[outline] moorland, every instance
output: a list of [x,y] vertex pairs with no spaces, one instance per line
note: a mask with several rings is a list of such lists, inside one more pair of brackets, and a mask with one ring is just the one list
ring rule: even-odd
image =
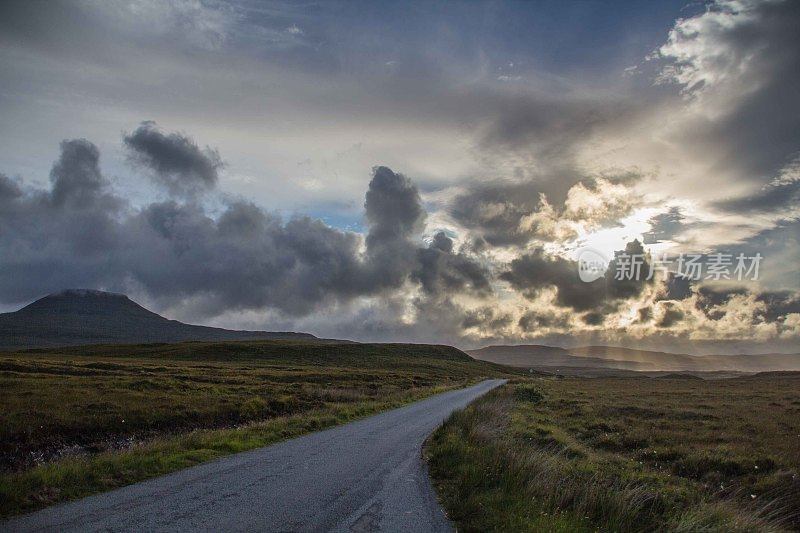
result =
[[120,486],[230,454],[353,420],[449,389],[461,387],[488,377],[511,375],[514,370],[473,359],[453,347],[433,345],[333,343],[279,340],[271,341],[82,346],[0,353],[0,513],[3,517]]
[[463,531],[777,531],[800,530],[800,374],[777,372],[710,381],[693,376],[602,378],[535,378],[499,388],[450,418],[428,441],[426,451],[432,476],[448,514]]

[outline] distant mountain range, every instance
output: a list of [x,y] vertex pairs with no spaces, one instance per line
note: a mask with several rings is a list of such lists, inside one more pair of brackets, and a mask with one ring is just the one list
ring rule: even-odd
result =
[[91,290],[66,290],[40,299],[15,312],[0,314],[0,349],[12,349],[93,344],[124,344],[166,342],[277,339],[318,340],[315,336],[307,333],[252,331],[241,331],[186,324],[178,321],[168,319],[146,309],[122,294]]
[[[46,296],[15,312],[0,314],[0,350],[100,344],[130,344],[193,341],[270,340],[325,341],[307,333],[254,331],[242,331],[187,324],[160,316],[131,300],[125,295],[93,290],[72,289]],[[703,372],[724,371],[733,372],[800,371],[800,354],[716,355],[701,356],[606,346],[588,346],[568,349],[538,345],[496,345],[466,352],[477,359],[518,367],[540,369],[555,368],[572,369],[585,368],[621,372]]]
[[774,371],[800,371],[800,354],[715,355],[698,356],[606,346],[588,346],[568,349],[538,345],[496,345],[466,352],[474,358],[513,366],[530,368],[559,367],[573,368],[584,367],[603,369],[628,370],[651,372],[663,371],[678,372],[701,372],[724,371],[749,372]]

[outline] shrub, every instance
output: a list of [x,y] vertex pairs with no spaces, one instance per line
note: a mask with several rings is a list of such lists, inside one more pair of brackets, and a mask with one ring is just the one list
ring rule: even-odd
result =
[[514,396],[516,400],[529,402],[534,404],[542,401],[544,397],[540,390],[531,385],[518,385],[514,390]]
[[286,395],[282,395],[269,399],[269,411],[277,415],[283,415],[290,414],[298,410],[299,404],[297,398]]
[[773,471],[776,467],[774,460],[764,457],[755,458],[727,457],[712,453],[706,453],[689,456],[676,462],[674,466],[674,472],[679,475],[695,479],[703,479],[712,474],[718,475],[729,478],[745,475],[757,471],[762,474]]
[[243,402],[239,410],[239,415],[241,419],[248,420],[259,418],[264,416],[267,408],[267,403],[263,398],[255,396],[257,397],[252,397]]

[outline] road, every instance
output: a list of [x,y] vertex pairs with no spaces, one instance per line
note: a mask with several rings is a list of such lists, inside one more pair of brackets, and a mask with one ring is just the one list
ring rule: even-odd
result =
[[436,499],[421,454],[421,447],[426,437],[451,413],[504,382],[500,380],[489,380],[467,388],[448,392],[358,421],[251,451],[230,456],[171,474],[47,509],[0,524],[0,531],[283,531],[452,531],[451,527]]

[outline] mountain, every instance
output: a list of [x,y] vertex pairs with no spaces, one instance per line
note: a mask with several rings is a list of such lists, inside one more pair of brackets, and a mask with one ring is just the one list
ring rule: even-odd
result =
[[699,356],[607,346],[587,346],[567,349],[538,345],[520,345],[514,346],[496,345],[466,352],[475,358],[498,363],[521,367],[585,367],[621,370],[682,372],[687,371],[701,372],[720,371],[749,372],[776,371],[800,371],[800,354],[709,355]]
[[316,340],[315,336],[305,333],[286,332],[240,331],[187,324],[165,318],[144,308],[124,295],[94,290],[66,290],[40,299],[15,312],[0,314],[0,349],[11,349],[91,344],[111,344],[200,341],[276,339]]
[[634,361],[618,360],[602,357],[579,357],[572,354],[569,350],[562,348],[538,345],[494,345],[466,352],[477,359],[518,367],[586,367],[609,368],[624,370],[656,370],[652,365]]
[[698,366],[697,357],[686,354],[652,351],[610,346],[583,346],[569,349],[569,353],[575,357],[608,360],[620,360],[633,362],[655,368],[663,369],[693,368]]
[[723,370],[732,371],[758,372],[763,371],[787,371],[800,370],[800,354],[768,354],[704,355],[700,356],[634,349],[619,347],[597,346],[588,346],[570,349],[570,353],[575,356],[595,359],[599,358],[616,361],[620,360],[631,361],[651,366],[659,370],[682,371],[719,371]]

